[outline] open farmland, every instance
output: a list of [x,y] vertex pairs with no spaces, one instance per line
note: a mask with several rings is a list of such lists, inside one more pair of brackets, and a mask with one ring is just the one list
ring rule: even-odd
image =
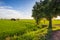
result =
[[[8,40],[9,39],[9,40],[40,40],[40,38],[42,38],[42,40],[44,40],[44,36],[47,33],[47,27],[42,28],[42,25],[44,24],[44,21],[42,20],[41,23],[40,23],[41,25],[39,25],[39,27],[36,26],[36,24],[35,24],[35,20],[16,20],[16,21],[11,21],[11,20],[0,20],[0,40]],[[53,23],[52,24],[53,24],[53,30],[60,30],[60,20],[53,20]],[[48,25],[48,21],[45,21],[45,24],[47,24]],[[43,36],[41,37],[41,36]],[[9,37],[10,37],[10,38]],[[43,37],[43,38],[42,37]]]

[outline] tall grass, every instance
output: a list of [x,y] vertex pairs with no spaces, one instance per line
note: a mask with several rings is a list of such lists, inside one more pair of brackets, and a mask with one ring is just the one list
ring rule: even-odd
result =
[[[14,21],[8,20],[0,20],[0,40],[5,40],[5,38],[9,36],[10,38],[11,36],[11,40],[41,40],[39,39],[44,40],[46,39],[44,39],[45,37],[44,36],[47,32],[47,27],[41,28],[40,28],[36,26],[35,21],[36,20],[18,20]],[[54,26],[54,24],[60,24],[60,20],[53,20],[53,25]],[[38,25],[41,27],[42,27],[42,26],[44,23],[43,19],[40,24],[42,25]],[[53,30],[58,30],[60,27],[54,27],[53,28]],[[49,25],[48,24],[48,21],[45,20],[45,24]],[[16,36],[17,36],[17,37],[16,38]]]

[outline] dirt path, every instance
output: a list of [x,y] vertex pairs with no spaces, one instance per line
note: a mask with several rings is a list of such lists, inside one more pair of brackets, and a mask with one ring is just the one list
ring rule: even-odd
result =
[[60,30],[56,30],[58,31],[54,31],[52,32],[52,36],[51,40],[60,40]]

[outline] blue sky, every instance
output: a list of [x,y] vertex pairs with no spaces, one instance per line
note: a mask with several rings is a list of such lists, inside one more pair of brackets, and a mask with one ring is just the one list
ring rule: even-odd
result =
[[27,19],[31,19],[32,17],[31,18],[32,13],[32,9],[36,1],[39,1],[37,0],[0,0],[0,18],[18,18]]

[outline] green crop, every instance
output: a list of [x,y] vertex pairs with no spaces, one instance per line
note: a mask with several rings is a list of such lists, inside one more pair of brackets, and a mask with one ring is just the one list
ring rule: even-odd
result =
[[[27,20],[28,19],[24,20],[26,19],[22,19],[20,20],[13,21],[9,20],[0,20],[0,40],[4,40],[9,37],[10,37],[11,40],[43,40],[45,39],[45,34],[47,33],[47,28],[48,26],[43,28],[42,25],[46,24],[47,25],[48,25],[48,21],[46,19],[44,24],[44,20],[42,20],[39,26],[40,27],[36,26],[35,20],[29,20],[31,19]],[[60,30],[60,26],[59,28],[60,25],[57,24],[60,24],[60,20],[53,20],[52,22],[53,28],[52,26],[52,30]],[[44,38],[44,39],[43,39],[43,38]]]

